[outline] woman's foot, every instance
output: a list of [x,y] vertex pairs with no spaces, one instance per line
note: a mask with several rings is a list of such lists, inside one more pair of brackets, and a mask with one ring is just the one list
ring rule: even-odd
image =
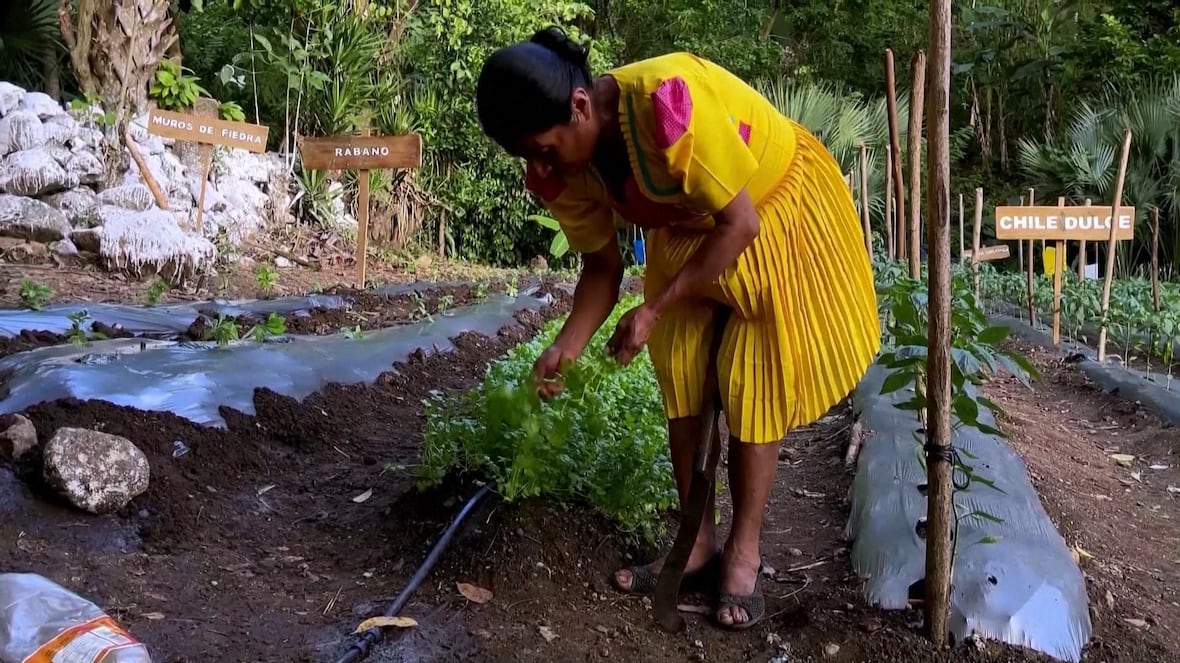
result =
[[[664,562],[664,557],[646,565],[638,565],[617,571],[613,576],[614,585],[622,592],[637,595],[650,595],[654,593],[656,584]],[[721,556],[715,545],[705,545],[697,544],[690,554],[685,570],[685,581],[698,578],[705,580],[710,574],[715,584],[720,569]]]
[[719,606],[716,616],[718,623],[725,627],[739,630],[751,627],[761,619],[764,613],[764,602],[761,590],[762,568],[760,556],[741,555],[728,548],[722,559]]

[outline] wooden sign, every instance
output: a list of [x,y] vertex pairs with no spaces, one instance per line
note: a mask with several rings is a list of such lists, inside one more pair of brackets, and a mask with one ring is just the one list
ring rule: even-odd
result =
[[300,139],[300,151],[303,168],[311,170],[352,170],[357,172],[358,186],[358,220],[356,257],[358,273],[357,278],[357,287],[363,290],[366,286],[366,274],[369,210],[369,171],[379,169],[399,169],[416,168],[421,165],[422,149],[421,137],[415,134],[392,136],[371,136],[367,135],[357,135],[305,138]]
[[149,133],[183,141],[194,142],[243,149],[253,152],[260,153],[265,151],[269,130],[266,126],[218,119],[153,109],[148,113],[147,128]]
[[[1112,207],[1088,206],[1065,207],[1031,206],[1021,207],[996,207],[995,213],[996,237],[1003,240],[1108,240],[1111,236]],[[1115,226],[1115,240],[1129,240],[1133,238],[1134,230],[1135,207],[1120,207],[1119,217]]]
[[150,109],[147,121],[147,129],[149,133],[182,141],[201,143],[207,145],[205,149],[197,207],[195,226],[198,233],[202,232],[203,211],[206,189],[212,158],[212,145],[218,145],[260,153],[265,152],[269,130],[266,126],[232,121],[155,109]]
[[[985,246],[980,248],[978,254],[978,261],[990,261],[1006,259],[1010,257],[1010,249],[1008,245],[1004,244]],[[966,250],[964,258],[969,260],[974,254],[974,250]]]
[[404,169],[421,167],[422,143],[419,134],[393,136],[340,136],[303,139],[301,149],[302,164],[306,168],[314,170],[349,170],[362,171],[384,169]]

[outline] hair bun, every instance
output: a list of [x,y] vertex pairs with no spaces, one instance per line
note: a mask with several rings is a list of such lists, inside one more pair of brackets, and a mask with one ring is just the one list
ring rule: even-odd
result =
[[571,40],[561,28],[554,26],[536,32],[530,41],[543,47],[555,53],[562,58],[581,69],[585,70],[588,65],[589,53],[588,49]]

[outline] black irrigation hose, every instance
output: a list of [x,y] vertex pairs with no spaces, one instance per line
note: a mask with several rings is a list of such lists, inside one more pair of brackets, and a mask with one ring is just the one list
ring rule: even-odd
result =
[[[397,616],[409,601],[416,590],[429,574],[446,548],[465,520],[479,503],[493,493],[489,484],[485,484],[463,506],[434,545],[423,562],[400,593],[386,609],[384,616]],[[381,641],[383,636],[379,627],[367,630],[335,663],[357,663],[369,655],[373,646]]]

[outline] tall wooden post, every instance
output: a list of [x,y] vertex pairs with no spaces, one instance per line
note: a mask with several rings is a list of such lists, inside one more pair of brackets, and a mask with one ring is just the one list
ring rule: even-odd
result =
[[930,89],[927,98],[928,136],[927,239],[929,255],[929,303],[927,411],[928,526],[924,609],[929,635],[936,647],[944,647],[949,633],[949,600],[952,575],[953,543],[951,537],[953,517],[951,387],[951,314],[950,205],[949,115],[951,52],[951,0],[932,0],[930,4]]
[[892,261],[898,258],[893,205],[893,191],[892,148],[888,144],[885,148],[885,167],[884,214],[886,238],[888,255]]
[[859,147],[859,181],[862,221],[866,251],[871,261],[873,255],[872,246],[872,238],[869,208],[868,175],[868,164],[867,147],[862,141]]
[[959,260],[961,264],[965,261],[964,211],[964,196],[960,192],[959,197]]
[[[1035,258],[1035,240],[1028,240],[1027,249],[1026,274],[1027,296],[1027,304],[1030,322],[1030,326],[1036,327],[1037,323],[1037,315],[1035,299],[1034,279],[1036,259]],[[1030,188],[1027,203],[1030,207],[1034,205],[1034,190]]]
[[1152,219],[1153,233],[1151,253],[1151,275],[1153,310],[1158,313],[1161,307],[1159,274],[1158,249],[1159,243],[1159,208],[1153,206],[1152,211]]
[[905,213],[904,202],[905,198],[904,183],[902,172],[898,114],[897,110],[894,59],[892,49],[886,49],[885,60],[887,92],[887,108],[891,150],[891,168],[892,172],[896,207],[895,211],[896,227],[897,257],[904,260],[906,256],[906,244]]
[[[971,259],[971,268],[973,276],[973,288],[975,297],[978,303],[980,296],[980,279],[979,272],[981,241],[982,222],[984,197],[982,188],[977,188],[975,194],[975,210],[973,226],[973,251]],[[962,212],[959,217],[962,218]]]
[[[1079,252],[1080,256],[1079,258],[1078,275],[1079,280],[1085,280],[1085,270],[1088,263],[1088,256],[1087,241],[1083,238],[1080,242]],[[1092,200],[1087,198],[1084,203],[1087,207],[1092,204]]]
[[913,75],[910,96],[910,112],[908,120],[908,144],[907,155],[909,170],[909,243],[907,254],[909,261],[909,269],[911,278],[919,278],[921,273],[921,194],[922,132],[924,105],[926,62],[926,54],[919,49],[913,59]]
[[[1065,266],[1065,241],[1060,239],[1055,241],[1053,285],[1053,297],[1052,314],[1053,318],[1052,339],[1054,346],[1060,345],[1061,331],[1060,327],[1061,323],[1060,308],[1063,273]],[[1065,197],[1061,195],[1058,199],[1058,208],[1064,208],[1066,201]]]
[[1098,362],[1104,362],[1106,357],[1107,326],[1106,321],[1109,308],[1110,296],[1116,253],[1116,233],[1129,156],[1132,135],[1129,127],[1125,132],[1116,184],[1114,199],[1112,206],[1110,230],[1107,248],[1101,306],[1100,329],[1098,343]]

